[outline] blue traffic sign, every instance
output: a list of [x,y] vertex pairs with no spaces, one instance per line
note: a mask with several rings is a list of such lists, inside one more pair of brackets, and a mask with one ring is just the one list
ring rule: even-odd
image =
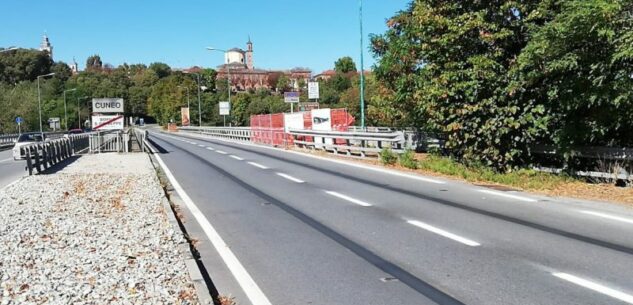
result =
[[15,121],[16,121],[17,124],[21,124],[23,122],[23,118],[21,117],[16,117]]

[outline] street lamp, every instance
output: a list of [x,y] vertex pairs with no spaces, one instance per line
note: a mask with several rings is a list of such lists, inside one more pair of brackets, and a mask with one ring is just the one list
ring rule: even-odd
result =
[[82,129],[82,126],[80,113],[81,109],[81,105],[80,101],[87,98],[90,98],[90,96],[82,96],[84,97],[79,97],[77,98],[78,120],[78,128],[81,129]]
[[5,49],[1,50],[0,49],[0,53],[8,52],[10,51],[17,50],[18,48],[14,46],[12,46]]
[[42,119],[41,100],[40,79],[41,78],[47,77],[55,75],[55,73],[50,73],[46,74],[37,76],[37,80],[38,98],[39,118],[39,122],[40,132],[42,139],[44,139],[43,132],[42,123]]
[[198,99],[199,117],[199,126],[202,127],[201,112],[201,85],[200,74],[196,73],[192,73],[187,71],[184,71],[185,74],[191,74],[196,75],[197,79],[198,95]]
[[359,0],[359,10],[360,32],[360,67],[361,65],[360,74],[360,97],[361,119],[361,127],[364,131],[365,125],[365,120],[364,85],[364,58],[363,54],[364,50],[363,39],[363,15],[362,13],[363,1]]
[[[228,102],[230,106],[231,104],[231,88],[232,82],[231,84],[230,69],[230,63],[228,62],[226,63],[227,75],[228,95]],[[210,51],[216,51],[224,53],[225,53],[228,51],[221,49],[210,47],[205,48]],[[224,116],[224,127],[226,127],[226,116]]]
[[189,95],[190,97],[190,91],[188,86],[180,86],[180,85],[176,87],[181,88],[185,88],[187,91],[187,103],[189,109],[190,107],[190,100]]
[[75,88],[67,90],[65,90],[63,91],[64,107],[64,119],[65,129],[68,130],[68,124],[67,107],[66,96],[66,92],[72,92],[78,90]]

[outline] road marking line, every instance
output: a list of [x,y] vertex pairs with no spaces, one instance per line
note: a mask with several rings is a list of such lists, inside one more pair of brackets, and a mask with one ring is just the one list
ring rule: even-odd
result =
[[205,145],[198,144],[200,145],[197,146],[204,148],[205,148]]
[[269,168],[265,166],[254,162],[249,162],[247,163],[253,166],[257,167],[261,169],[267,169]]
[[232,155],[230,155],[231,158],[241,161],[245,160],[244,159],[238,156]]
[[278,171],[277,175],[284,178],[297,183],[304,183],[305,181],[299,179],[283,173],[279,173]]
[[615,216],[607,214],[600,213],[598,212],[588,211],[584,210],[586,211],[579,211],[582,213],[591,215],[604,218],[618,221],[628,223],[633,224],[633,219],[630,219],[622,217]]
[[214,148],[210,147],[207,147],[208,150],[214,151]]
[[197,143],[195,142],[188,142],[193,145],[197,145]]
[[6,162],[14,159],[10,158],[8,159],[0,160],[0,163]]
[[482,245],[479,243],[474,241],[457,235],[435,227],[419,221],[413,220],[407,220],[407,223],[442,236],[453,240],[472,247],[476,247]]
[[222,154],[226,154],[228,153],[220,150],[216,150],[217,153]]
[[623,292],[613,289],[607,287],[594,282],[589,281],[566,273],[552,273],[552,275],[559,278],[583,287],[606,295],[630,304],[633,304],[633,295],[627,294]]
[[150,148],[174,188],[198,222],[205,233],[235,278],[238,283],[245,293],[250,301],[255,305],[272,305],[263,292],[218,233],[184,190],[167,167],[163,161],[153,148]]
[[331,191],[326,191],[326,193],[330,195],[353,203],[364,207],[370,207],[373,205],[368,203],[351,197],[341,194],[337,192]]
[[477,190],[480,192],[493,195],[504,197],[526,202],[537,202],[538,200],[530,198],[500,192],[488,190]]

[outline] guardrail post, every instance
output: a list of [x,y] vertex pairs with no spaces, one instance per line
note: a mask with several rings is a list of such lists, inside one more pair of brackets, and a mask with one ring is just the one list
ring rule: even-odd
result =
[[33,166],[32,159],[31,148],[30,146],[26,148],[26,150],[25,155],[27,159],[26,158],[27,168],[29,172],[29,175],[33,175]]

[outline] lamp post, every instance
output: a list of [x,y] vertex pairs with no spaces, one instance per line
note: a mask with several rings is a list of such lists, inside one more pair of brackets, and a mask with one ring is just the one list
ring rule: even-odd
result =
[[361,127],[364,131],[365,125],[365,118],[364,83],[364,58],[363,54],[364,50],[363,37],[363,17],[362,13],[363,1],[359,0],[359,11],[360,33],[360,67],[361,65],[360,74],[360,97],[361,119]]
[[55,75],[55,73],[49,73],[47,74],[37,76],[37,80],[38,98],[39,120],[40,133],[43,140],[43,135],[42,118],[41,99],[40,80],[40,78],[47,77]]
[[64,121],[65,129],[68,130],[68,124],[67,107],[66,96],[66,92],[72,92],[78,90],[75,88],[67,90],[65,90],[63,91],[64,107]]
[[187,103],[189,109],[190,107],[190,91],[188,86],[180,86],[180,85],[176,87],[181,88],[185,88],[187,91]]
[[[228,94],[228,98],[229,108],[231,104],[231,88],[232,82],[231,84],[230,69],[230,64],[227,59],[226,67],[227,71],[227,76]],[[210,51],[216,51],[224,53],[228,51],[221,49],[210,47],[205,48]],[[226,128],[226,116],[224,116],[224,125]]]
[[196,75],[197,79],[198,95],[198,99],[199,117],[199,124],[200,128],[202,126],[201,113],[201,85],[200,74],[196,73],[193,73],[185,71],[185,72],[183,73]]
[[80,115],[81,107],[81,103],[80,101],[86,98],[90,98],[90,96],[82,96],[84,97],[79,97],[77,98],[78,120],[78,128],[81,129],[82,129],[81,117]]

